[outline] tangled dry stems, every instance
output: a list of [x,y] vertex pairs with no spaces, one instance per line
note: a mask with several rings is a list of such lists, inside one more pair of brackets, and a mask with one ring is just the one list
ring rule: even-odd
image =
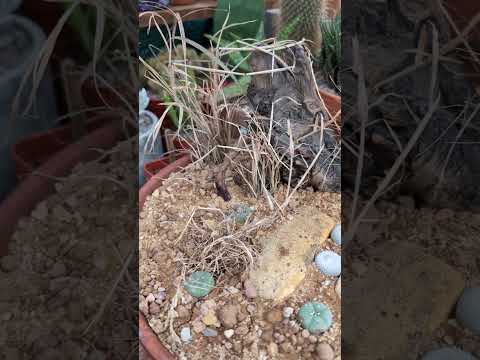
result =
[[[259,250],[253,238],[254,231],[283,213],[291,198],[306,180],[308,174],[319,157],[321,149],[311,164],[306,164],[308,169],[300,178],[293,189],[289,189],[285,202],[281,204],[276,203],[274,195],[281,182],[281,172],[287,172],[291,180],[295,161],[307,162],[295,154],[294,142],[290,133],[290,148],[282,153],[273,145],[271,129],[274,125],[273,112],[271,117],[266,119],[248,110],[242,97],[230,98],[224,92],[225,83],[240,76],[254,76],[274,73],[278,71],[291,71],[296,64],[287,64],[285,68],[259,72],[239,73],[236,67],[223,61],[228,53],[241,51],[249,53],[244,62],[255,51],[264,52],[283,62],[277,55],[280,50],[304,44],[302,42],[269,40],[259,41],[246,39],[238,41],[241,46],[222,46],[212,44],[209,50],[186,38],[181,18],[174,14],[178,21],[170,28],[160,29],[161,24],[166,25],[166,21],[157,15],[151,17],[151,27],[160,32],[166,49],[169,53],[168,74],[159,74],[145,59],[139,59],[145,68],[143,76],[160,88],[173,101],[164,103],[166,110],[153,133],[157,136],[168,112],[175,107],[179,116],[179,128],[176,135],[186,142],[197,166],[218,166],[226,160],[235,171],[234,176],[242,181],[253,197],[264,197],[275,214],[272,218],[263,219],[239,228],[231,225],[225,214],[217,214],[223,227],[221,234],[213,234],[199,225],[197,220],[209,212],[218,212],[218,209],[195,209],[177,243],[179,247],[184,247],[189,256],[178,260],[186,267],[188,272],[199,269],[211,271],[216,274],[237,273],[247,270],[254,262]],[[209,60],[202,66],[192,65],[187,56],[187,46],[193,47]],[[178,46],[183,50],[184,60],[173,60],[173,54],[178,52]],[[191,69],[201,75],[201,83],[197,82],[191,75]],[[213,36],[222,38],[223,29]],[[266,121],[270,123],[270,129],[263,128]]]

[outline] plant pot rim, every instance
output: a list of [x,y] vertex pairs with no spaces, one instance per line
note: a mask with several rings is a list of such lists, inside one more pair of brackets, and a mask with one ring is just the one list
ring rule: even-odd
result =
[[[151,328],[142,312],[139,310],[139,339],[140,343],[153,360],[176,360],[175,356],[169,352]],[[161,187],[164,179],[165,179],[171,174],[183,168],[191,163],[191,159],[190,155],[184,155],[162,169],[149,180],[140,188],[139,195],[139,207],[141,212],[148,196],[152,194],[156,190]]]
[[[37,174],[30,174],[21,182],[17,186],[0,204],[0,228],[2,232],[0,239],[0,257],[6,255],[9,243],[19,221],[23,217],[29,215],[36,205],[50,195],[54,190],[54,182],[50,177],[60,177],[68,175],[74,166],[80,162],[87,161],[97,158],[101,155],[95,148],[111,148],[117,143],[123,133],[122,128],[118,121],[107,118],[105,119],[111,120],[103,126],[97,129],[77,142],[68,145],[53,156],[38,168]],[[46,174],[46,176],[38,174]]]

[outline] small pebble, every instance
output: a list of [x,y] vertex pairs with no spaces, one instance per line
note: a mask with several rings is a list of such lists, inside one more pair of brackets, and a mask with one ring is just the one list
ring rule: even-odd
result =
[[327,343],[323,342],[323,343],[318,344],[316,348],[317,355],[317,359],[320,360],[333,360],[335,356],[334,352],[331,346]]
[[249,328],[247,326],[243,325],[241,326],[240,326],[235,330],[237,331],[235,331],[238,335],[243,336],[247,334],[248,334],[249,330]]
[[204,336],[209,337],[214,337],[218,335],[218,332],[215,330],[211,328],[208,328],[208,327],[204,329],[202,333],[203,333]]
[[269,323],[274,324],[281,322],[283,318],[283,315],[281,311],[275,309],[270,311],[266,314],[266,319]]
[[198,320],[196,320],[192,322],[193,331],[196,333],[201,333],[205,330],[206,326],[205,325],[202,321]]
[[273,358],[276,358],[278,354],[278,345],[276,343],[272,342],[268,345],[268,346],[267,350],[269,355]]
[[232,328],[237,324],[237,320],[238,306],[232,305],[227,305],[220,309],[219,314],[219,318],[223,326],[227,328]]
[[202,318],[203,323],[207,326],[212,326],[219,327],[220,325],[219,321],[215,314],[216,313],[210,312]]
[[472,332],[476,335],[480,335],[480,287],[472,287],[464,290],[457,304],[456,309],[456,318],[459,324],[466,328]]
[[315,258],[315,263],[318,269],[322,273],[327,276],[339,276],[341,273],[341,256],[334,252],[329,250],[319,252]]
[[226,289],[228,293],[235,294],[239,293],[241,291],[239,290],[235,287],[231,286],[232,287],[229,287]]
[[341,276],[337,281],[335,287],[335,291],[338,297],[341,298]]
[[185,327],[181,329],[180,336],[182,341],[185,342],[190,342],[192,339],[191,332],[189,327]]
[[229,329],[224,331],[224,336],[229,339],[230,338],[234,335],[234,331],[233,329]]
[[149,293],[146,298],[146,301],[149,303],[151,303],[155,301],[155,296],[151,293]]
[[341,246],[341,224],[336,224],[332,231],[330,235],[331,239],[339,246]]
[[255,287],[252,282],[252,281],[247,279],[244,283],[245,296],[249,298],[256,298],[257,296],[257,292]]
[[157,303],[153,302],[149,304],[149,313],[152,315],[157,315],[161,312],[161,308],[160,307]]
[[283,310],[283,316],[285,319],[289,319],[293,314],[294,313],[294,309],[291,307],[285,307]]

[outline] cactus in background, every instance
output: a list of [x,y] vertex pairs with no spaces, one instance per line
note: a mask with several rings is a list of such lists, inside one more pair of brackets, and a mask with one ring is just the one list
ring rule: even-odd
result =
[[320,52],[322,44],[322,35],[320,26],[322,6],[321,5],[322,0],[282,0],[282,28],[284,28],[295,22],[296,22],[295,29],[290,34],[290,38],[298,41],[304,38],[310,41],[309,46],[313,54],[317,54]]

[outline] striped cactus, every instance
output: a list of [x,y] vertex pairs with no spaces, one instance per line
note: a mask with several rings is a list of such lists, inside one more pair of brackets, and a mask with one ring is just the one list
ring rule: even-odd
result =
[[321,48],[322,40],[322,35],[320,25],[322,10],[322,0],[282,0],[282,28],[285,28],[295,22],[295,29],[290,33],[289,37],[294,40],[300,40],[305,39],[309,40],[310,51],[311,50],[313,54],[318,54]]

